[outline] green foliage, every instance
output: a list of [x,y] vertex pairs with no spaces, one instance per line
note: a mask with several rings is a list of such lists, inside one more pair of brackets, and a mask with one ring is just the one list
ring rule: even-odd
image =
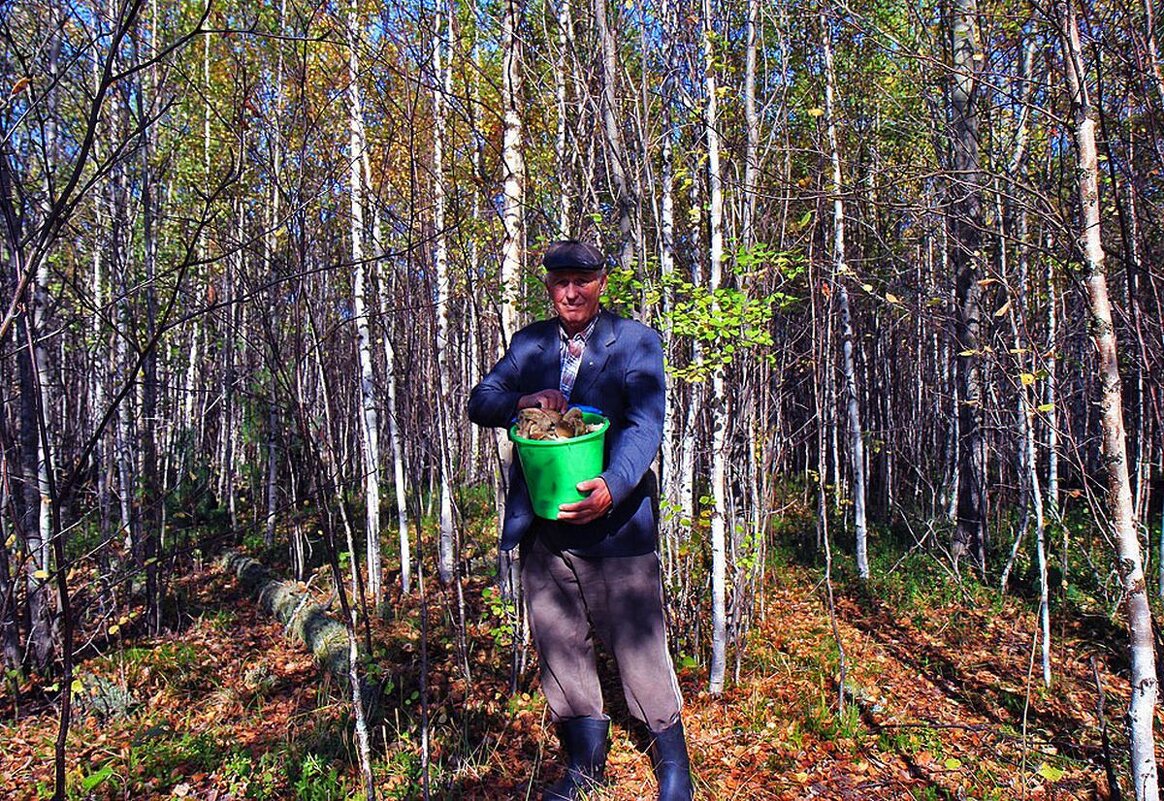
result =
[[741,523],[737,523],[735,527],[736,537],[738,544],[735,563],[739,571],[750,576],[758,567],[763,537],[763,532],[754,529]]
[[609,270],[606,289],[602,296],[601,301],[604,308],[625,316],[631,315],[638,306],[643,294],[645,284],[637,275],[634,269],[626,267],[614,267]]
[[[419,785],[422,767],[418,750],[414,748],[399,748],[391,752],[377,771],[386,777],[385,783],[387,787],[384,797],[388,799],[411,799],[416,797],[415,788]],[[407,737],[405,743],[409,742]]]
[[763,358],[774,361],[774,354],[765,351],[775,345],[771,333],[771,323],[774,312],[792,305],[798,298],[782,289],[759,291],[754,288],[775,276],[782,287],[801,276],[805,269],[802,259],[791,254],[779,253],[763,244],[736,251],[730,263],[739,286],[724,286],[714,290],[693,284],[674,273],[664,276],[656,293],[647,295],[649,301],[667,292],[671,300],[671,310],[663,316],[676,336],[689,338],[702,346],[699,360],[685,365],[669,365],[668,369],[674,375],[686,381],[702,381],[716,369],[729,364],[744,351],[755,351]]
[[293,786],[295,798],[299,801],[334,801],[345,798],[347,793],[338,769],[316,754],[307,754],[299,766],[298,775],[294,780]]
[[927,726],[883,730],[878,736],[878,747],[880,751],[887,753],[894,752],[911,756],[922,751],[927,751],[940,758],[943,752],[943,747],[941,739],[936,730]]
[[133,740],[126,765],[128,775],[133,778],[129,783],[130,789],[150,782],[168,787],[174,785],[176,777],[195,772],[209,772],[218,766],[229,751],[212,733],[176,732],[164,724],[155,724],[140,732]]
[[800,718],[805,730],[827,740],[843,742],[853,747],[857,746],[865,728],[860,716],[860,709],[854,704],[846,704],[843,710],[838,714],[833,709],[828,698],[821,694],[814,698],[805,698],[802,705]]
[[[73,788],[81,791],[82,796],[89,796],[99,787],[114,776],[113,766],[109,762],[91,773],[83,774],[79,782],[79,787]],[[68,795],[72,796],[72,792]]]
[[[805,262],[800,254],[779,252],[764,243],[737,249],[724,262],[733,280],[726,286],[713,290],[686,279],[676,272],[646,279],[634,269],[623,267],[610,270],[603,302],[605,307],[622,314],[631,314],[641,306],[650,308],[675,336],[688,339],[703,346],[701,360],[690,364],[668,366],[669,373],[687,381],[702,381],[715,370],[731,363],[745,352],[752,352],[755,358],[773,359],[765,350],[775,345],[770,330],[774,312],[791,307],[799,298],[786,289],[805,274]],[[762,290],[757,288],[771,283],[781,288]]]
[[512,645],[514,633],[514,622],[516,618],[516,605],[513,600],[504,598],[502,594],[493,586],[486,586],[481,593],[485,606],[486,620],[489,626],[488,630],[497,648],[505,648]]
[[[924,615],[930,608],[960,601],[964,591],[971,591],[969,587],[960,588],[940,566],[933,555],[926,552],[917,552],[902,556],[892,547],[872,547],[870,551],[870,578],[867,583],[870,594],[891,606],[903,615]],[[855,567],[846,555],[839,559],[849,577],[855,580]],[[876,532],[870,535],[870,542],[877,542]]]
[[279,797],[278,790],[282,770],[281,761],[274,752],[264,752],[256,761],[250,754],[240,751],[234,751],[222,764],[220,772],[226,780],[230,792],[234,797],[267,801]]

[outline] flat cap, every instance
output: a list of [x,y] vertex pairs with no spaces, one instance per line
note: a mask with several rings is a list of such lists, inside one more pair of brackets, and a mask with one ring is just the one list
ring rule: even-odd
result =
[[544,268],[549,272],[565,270],[582,270],[586,271],[603,269],[607,260],[601,251],[589,244],[571,239],[554,242],[550,244],[542,260]]

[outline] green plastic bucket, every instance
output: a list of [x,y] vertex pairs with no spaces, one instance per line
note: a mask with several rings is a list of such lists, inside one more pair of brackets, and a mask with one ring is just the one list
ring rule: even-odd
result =
[[571,439],[551,440],[531,440],[518,435],[516,424],[510,428],[509,438],[515,445],[529,491],[533,511],[539,517],[551,520],[557,519],[560,504],[578,502],[586,496],[576,490],[577,483],[599,476],[604,468],[604,439],[610,422],[604,416],[583,412],[583,420],[588,424],[602,424],[598,430]]

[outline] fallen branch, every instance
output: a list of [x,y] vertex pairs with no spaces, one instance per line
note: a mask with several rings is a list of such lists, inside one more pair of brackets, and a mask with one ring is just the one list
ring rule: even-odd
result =
[[[284,625],[284,630],[306,646],[327,673],[345,687],[349,684],[349,646],[348,633],[343,624],[330,616],[326,609],[313,601],[308,591],[297,583],[279,580],[261,562],[236,551],[227,551],[219,559],[221,566],[233,574],[251,597],[258,601],[261,609]],[[372,703],[379,695],[378,690],[366,684],[360,688],[366,706],[371,709],[379,705]]]

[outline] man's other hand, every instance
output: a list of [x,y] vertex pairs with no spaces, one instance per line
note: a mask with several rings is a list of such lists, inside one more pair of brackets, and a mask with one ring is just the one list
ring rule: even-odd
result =
[[589,493],[587,497],[578,502],[560,505],[557,520],[563,522],[578,525],[589,523],[603,516],[609,511],[613,504],[609,490],[603,478],[597,477],[577,484],[577,490],[581,493],[585,494]]
[[534,408],[540,408],[544,410],[552,410],[563,414],[567,409],[567,401],[564,395],[557,389],[548,389],[523,396],[518,400],[517,409]]

